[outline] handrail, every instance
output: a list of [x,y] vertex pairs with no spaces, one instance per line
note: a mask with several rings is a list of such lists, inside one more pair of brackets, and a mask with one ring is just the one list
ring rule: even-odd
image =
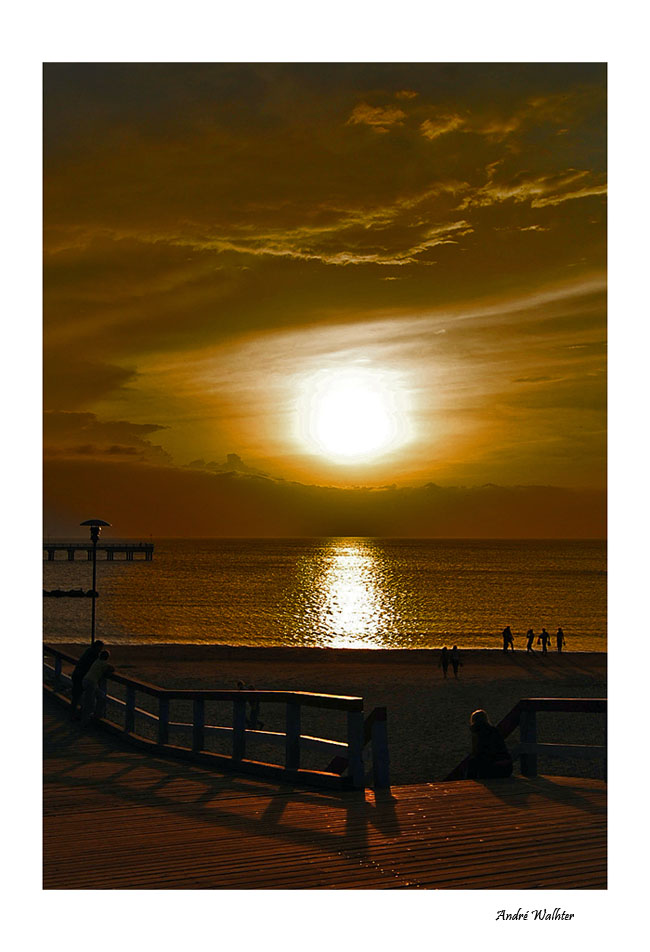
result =
[[[109,680],[128,686],[132,685],[144,693],[169,700],[198,700],[233,701],[244,697],[248,700],[255,699],[284,703],[298,703],[304,706],[312,706],[330,708],[348,711],[363,711],[363,698],[354,696],[345,696],[293,691],[222,689],[167,689],[142,680],[124,676],[115,671],[109,676]],[[74,665],[78,659],[74,656],[44,644],[44,652]]]
[[[200,689],[167,689],[114,671],[104,680],[125,686],[126,699],[112,697],[106,693],[105,683],[99,713],[99,723],[140,745],[144,744],[173,755],[236,768],[269,776],[304,780],[362,789],[365,785],[362,749],[364,741],[363,698],[295,691]],[[300,711],[303,706],[347,712],[347,738],[344,742],[300,733]],[[246,723],[246,702],[283,703],[286,707],[286,732],[257,730]],[[346,776],[341,777],[341,771],[318,771],[300,766],[300,748],[306,745],[346,750]],[[248,759],[245,752],[247,735],[272,743],[282,743],[285,748],[285,764],[268,764]],[[59,692],[60,685],[71,680],[62,670],[62,664],[75,665],[78,659],[72,654],[44,644],[44,655],[54,659],[54,667],[46,666],[46,670],[53,675],[53,686],[44,685],[62,702],[69,703]],[[225,701],[233,704],[232,727],[205,724],[205,704],[209,701]],[[388,786],[388,755],[380,740],[373,743],[373,762],[376,785]],[[232,755],[217,754],[205,749],[205,735],[221,734],[228,732],[232,740]],[[192,722],[169,721],[169,706],[171,701],[192,702]],[[157,744],[135,732],[135,716],[149,720],[157,729]],[[180,728],[192,731],[192,747],[169,743],[169,730]],[[137,692],[158,700],[158,712],[154,713],[135,706]],[[123,723],[117,724],[104,717],[107,700],[123,709]]]
[[[520,730],[520,742],[512,751],[513,759],[520,757],[520,768],[523,776],[532,777],[537,776],[537,754],[542,753],[563,757],[603,756],[606,761],[606,746],[584,745],[564,745],[538,744],[537,737],[536,712],[574,713],[607,713],[607,698],[525,698],[520,700],[496,726],[505,740],[518,726]],[[464,779],[471,755],[469,755],[444,778],[444,782]]]

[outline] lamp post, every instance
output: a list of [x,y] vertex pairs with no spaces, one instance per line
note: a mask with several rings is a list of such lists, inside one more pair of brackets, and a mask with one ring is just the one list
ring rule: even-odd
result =
[[96,599],[97,595],[96,590],[96,558],[97,544],[102,526],[103,528],[112,525],[104,520],[96,519],[83,521],[80,526],[90,526],[90,535],[93,545],[92,556],[93,570],[92,593],[91,637],[91,644],[93,644],[95,639],[95,627]]

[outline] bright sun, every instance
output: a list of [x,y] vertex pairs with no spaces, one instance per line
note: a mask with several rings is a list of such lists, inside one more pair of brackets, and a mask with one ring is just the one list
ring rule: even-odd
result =
[[394,449],[406,440],[408,430],[402,397],[388,373],[366,368],[355,367],[348,369],[322,371],[307,381],[302,406],[301,428],[303,437],[311,447],[333,460],[341,463],[368,462]]

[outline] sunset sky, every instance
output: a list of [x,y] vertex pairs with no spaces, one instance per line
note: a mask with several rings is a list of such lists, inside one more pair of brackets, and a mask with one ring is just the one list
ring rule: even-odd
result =
[[117,535],[244,535],[605,536],[606,449],[606,67],[602,64],[49,64],[44,69],[44,531],[69,536],[86,517],[106,518]]

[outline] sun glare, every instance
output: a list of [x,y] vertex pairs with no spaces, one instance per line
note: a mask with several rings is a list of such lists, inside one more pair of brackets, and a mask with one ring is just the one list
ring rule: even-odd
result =
[[347,463],[370,461],[394,449],[408,438],[408,429],[402,397],[388,373],[377,370],[355,367],[350,369],[323,371],[308,380],[302,405],[302,436],[312,448],[336,462]]

